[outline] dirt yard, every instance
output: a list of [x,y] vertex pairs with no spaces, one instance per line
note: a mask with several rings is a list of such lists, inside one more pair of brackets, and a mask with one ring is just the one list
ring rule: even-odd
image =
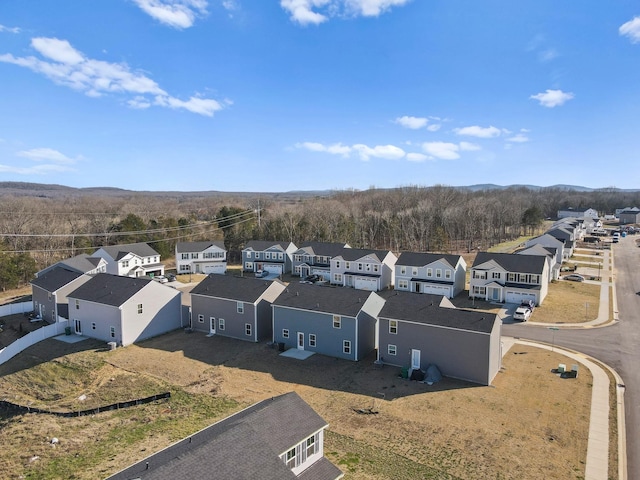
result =
[[[356,363],[315,355],[304,361],[282,357],[267,345],[179,331],[136,345],[108,352],[101,343],[90,340],[71,345],[50,339],[31,348],[0,367],[0,397],[16,403],[66,410],[140,397],[166,390],[173,392],[170,400],[114,412],[68,419],[36,414],[16,415],[0,411],[0,472],[12,472],[5,478],[102,478],[244,406],[294,389],[330,424],[324,453],[346,473],[345,479],[451,478],[458,479],[499,479],[580,478],[584,477],[592,376],[582,368],[577,379],[560,379],[549,370],[570,360],[556,353],[517,345],[505,355],[503,367],[490,388],[449,379],[432,386],[399,378],[399,368],[374,369],[373,358]],[[376,414],[358,413],[371,410]]]

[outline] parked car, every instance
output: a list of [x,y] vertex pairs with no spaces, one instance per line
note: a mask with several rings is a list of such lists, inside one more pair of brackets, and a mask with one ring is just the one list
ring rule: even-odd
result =
[[261,278],[265,277],[269,275],[269,272],[265,270],[257,270],[255,273],[255,277],[260,278]]
[[153,279],[154,280],[160,283],[168,283],[168,278],[162,275],[156,275],[158,276],[154,276]]
[[518,307],[513,315],[514,320],[527,321],[530,317],[533,311],[527,306],[522,306],[522,305]]
[[314,274],[304,277],[300,282],[300,283],[304,283],[311,284],[318,282],[322,278],[318,275]]
[[572,274],[562,277],[564,280],[580,282],[583,282],[585,279],[586,278],[581,275],[575,274]]
[[176,278],[175,274],[170,273],[166,275],[166,279],[167,278],[169,282],[172,282],[176,280]]
[[523,307],[533,311],[535,307],[535,302],[532,300],[522,300],[520,307]]

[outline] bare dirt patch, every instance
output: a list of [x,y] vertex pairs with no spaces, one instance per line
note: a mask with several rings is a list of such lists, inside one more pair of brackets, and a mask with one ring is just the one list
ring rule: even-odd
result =
[[[108,352],[98,343],[56,345],[54,339],[42,342],[0,367],[0,396],[16,396],[16,390],[29,385],[20,398],[62,408],[81,391],[90,391],[93,398],[105,398],[113,382],[123,385],[118,395],[134,395],[155,388],[172,390],[171,401],[85,417],[64,420],[43,415],[0,415],[0,471],[38,478],[102,478],[235,410],[270,396],[295,390],[331,424],[325,445],[326,454],[344,470],[348,479],[435,478],[511,478],[528,479],[551,478],[583,478],[590,403],[591,375],[582,369],[577,379],[560,379],[549,370],[570,361],[557,353],[517,345],[505,356],[503,369],[489,388],[447,378],[432,386],[399,378],[397,368],[374,369],[372,358],[356,363],[315,355],[304,361],[281,357],[275,349],[259,344],[178,331],[129,347]],[[44,381],[48,362],[64,365],[79,375],[49,384]],[[46,440],[54,435],[61,440],[54,448]],[[48,391],[46,395],[35,392],[37,384]],[[375,410],[378,414],[358,414],[358,410]]]

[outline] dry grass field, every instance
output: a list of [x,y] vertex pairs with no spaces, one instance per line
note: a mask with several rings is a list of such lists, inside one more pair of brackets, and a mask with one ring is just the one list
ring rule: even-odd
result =
[[[505,356],[503,367],[492,386],[486,387],[449,379],[432,386],[399,378],[397,368],[374,369],[371,360],[356,363],[315,355],[304,361],[281,357],[265,344],[252,344],[235,340],[178,331],[132,346],[108,352],[103,343],[87,340],[71,345],[52,339],[39,343],[0,367],[0,399],[58,410],[77,410],[171,390],[171,400],[83,417],[63,418],[40,414],[15,415],[0,411],[0,471],[5,478],[51,479],[100,479],[170,443],[256,401],[294,389],[330,424],[324,453],[346,473],[345,479],[497,479],[584,478],[592,378],[583,368],[577,379],[559,379],[549,369],[571,361],[555,352],[515,345]],[[362,415],[355,410],[373,407],[376,415]],[[59,438],[59,444],[51,444],[51,437]]]

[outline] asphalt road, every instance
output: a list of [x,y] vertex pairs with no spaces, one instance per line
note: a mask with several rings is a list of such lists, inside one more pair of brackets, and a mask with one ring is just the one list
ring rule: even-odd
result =
[[625,408],[628,472],[628,479],[640,479],[640,392],[640,294],[640,249],[636,245],[636,239],[640,239],[637,235],[624,238],[614,248],[614,274],[619,322],[608,327],[579,329],[561,329],[553,332],[547,328],[523,324],[504,324],[502,331],[504,335],[551,343],[581,352],[605,363],[615,369],[625,382]]

